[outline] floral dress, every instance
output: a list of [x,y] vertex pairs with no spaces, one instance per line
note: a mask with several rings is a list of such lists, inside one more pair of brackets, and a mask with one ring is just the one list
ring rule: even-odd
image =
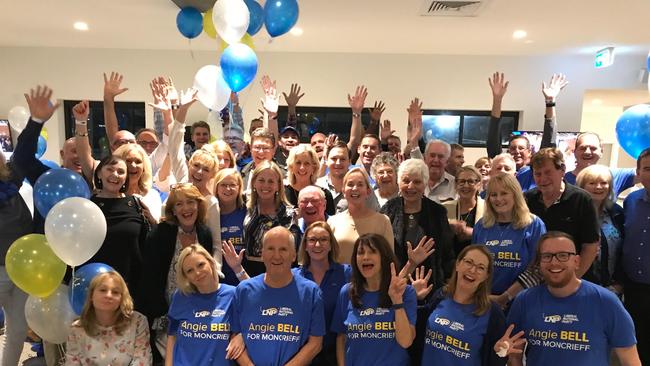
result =
[[106,327],[98,326],[99,335],[91,338],[85,331],[78,320],[72,324],[67,344],[65,365],[100,366],[117,366],[121,365],[138,366],[148,366],[152,364],[152,356],[149,341],[149,328],[146,316],[134,311],[130,325],[119,336],[112,327]]

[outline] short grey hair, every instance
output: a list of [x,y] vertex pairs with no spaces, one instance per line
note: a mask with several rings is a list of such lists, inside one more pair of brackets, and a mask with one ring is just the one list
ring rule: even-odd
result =
[[444,146],[445,148],[446,154],[446,158],[449,158],[451,154],[451,145],[448,143],[442,140],[438,139],[434,139],[429,142],[426,146],[425,151],[425,155],[427,155],[430,149],[433,144],[440,144]]
[[326,196],[324,192],[320,187],[313,185],[308,185],[300,190],[298,194],[298,201],[300,201],[300,197],[309,192],[313,191],[317,192],[320,198],[324,200],[326,200]]
[[393,170],[397,171],[399,164],[397,160],[392,153],[388,152],[382,152],[375,157],[372,162],[370,172],[371,170],[371,176],[375,179],[377,173],[377,169],[382,165],[390,165],[393,169]]
[[429,180],[429,172],[428,168],[426,164],[423,160],[419,159],[412,158],[406,160],[399,166],[398,173],[398,181],[401,181],[403,175],[407,174],[411,176],[419,176],[426,184]]

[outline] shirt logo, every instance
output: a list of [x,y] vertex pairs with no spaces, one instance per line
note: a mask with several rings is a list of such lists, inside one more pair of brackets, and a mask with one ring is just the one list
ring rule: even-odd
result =
[[443,326],[447,326],[451,323],[449,319],[437,317],[436,318],[434,322]]
[[453,322],[450,326],[449,328],[452,330],[457,331],[464,331],[464,325],[461,323],[457,322]]
[[374,314],[375,315],[380,316],[386,314],[390,312],[390,309],[378,307],[379,308],[372,309],[374,308],[368,308],[364,310],[360,311],[360,316],[369,316]]
[[486,246],[495,246],[499,245],[500,241],[498,240],[490,240],[485,243]]
[[545,316],[544,318],[544,322],[549,323],[556,323],[562,320],[562,316],[560,315],[551,315],[549,316]]
[[272,308],[262,309],[261,314],[261,315],[266,316],[272,316],[276,315],[281,316],[286,316],[293,315],[293,311],[291,308],[287,307],[281,307],[277,308]]
[[211,315],[211,312],[209,311],[202,311],[200,312],[195,312],[194,317],[195,315],[195,318],[207,317]]
[[212,313],[212,317],[220,317],[224,316],[226,312],[224,310],[220,309],[214,309]]

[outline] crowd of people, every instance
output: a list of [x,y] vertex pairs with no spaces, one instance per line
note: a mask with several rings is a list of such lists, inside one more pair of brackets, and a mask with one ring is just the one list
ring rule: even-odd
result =
[[[614,169],[598,164],[603,152],[599,135],[582,131],[575,142],[576,169],[567,172],[563,153],[555,147],[557,124],[554,105],[568,80],[556,74],[541,88],[546,108],[541,148],[534,153],[526,136],[511,136],[506,153],[501,148],[501,106],[509,84],[501,72],[488,79],[493,98],[485,156],[466,166],[463,146],[423,136],[422,102],[415,97],[408,106],[406,143],[392,131],[390,121],[381,121],[384,103],[374,102],[367,127],[361,121],[369,91],[361,85],[348,98],[351,114],[349,139],[319,131],[312,134],[309,144],[301,144],[297,105],[304,94],[296,83],[284,97],[289,115],[281,129],[277,120],[280,98],[275,82],[265,75],[260,82],[264,92],[262,117],[251,121],[247,135],[236,93],[221,114],[223,139],[211,141],[210,125],[202,121],[186,126],[187,113],[197,99],[195,90],[179,90],[164,76],[151,81],[155,119],[163,124],[163,136],[148,128],[136,131],[119,130],[115,109],[116,97],[125,92],[122,74],[104,75],[104,120],[111,153],[97,161],[92,157],[88,128],[89,104],[85,100],[74,106],[75,132],[61,147],[61,167],[81,174],[93,192],[91,199],[102,210],[107,222],[106,240],[88,263],[101,262],[115,269],[93,278],[81,316],[72,324],[66,345],[45,345],[47,365],[381,365],[606,365],[614,358],[622,365],[650,364],[650,324],[645,310],[650,303],[650,204],[650,145],[638,156],[636,169]],[[49,168],[35,157],[39,133],[59,105],[51,102],[52,90],[42,85],[25,94],[31,116],[8,163],[0,153],[0,302],[7,318],[2,365],[17,365],[27,327],[23,310],[27,296],[7,276],[3,261],[11,242],[26,234],[43,232],[44,219],[36,210],[33,217],[18,191],[24,179],[33,184]],[[615,202],[623,190],[629,190],[622,207]],[[184,142],[185,129],[190,128],[191,142]]]

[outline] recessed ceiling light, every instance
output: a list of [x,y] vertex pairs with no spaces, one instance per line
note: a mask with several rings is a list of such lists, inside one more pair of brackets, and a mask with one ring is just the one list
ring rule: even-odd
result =
[[516,30],[515,32],[514,30],[512,37],[515,39],[522,39],[526,37],[527,36],[527,32],[523,30]]
[[78,21],[73,24],[74,29],[81,31],[87,31],[89,28],[87,23],[86,22]]
[[302,28],[294,26],[290,31],[291,34],[295,36],[301,36],[303,33],[304,32]]

